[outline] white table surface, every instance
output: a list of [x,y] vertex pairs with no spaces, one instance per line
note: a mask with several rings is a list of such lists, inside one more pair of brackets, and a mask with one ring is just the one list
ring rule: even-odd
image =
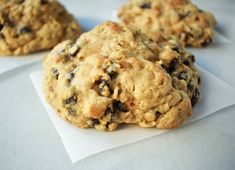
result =
[[[235,105],[219,111],[212,115],[194,123],[158,136],[154,137],[129,145],[100,153],[87,158],[76,163],[72,164],[57,133],[41,103],[34,89],[29,77],[29,73],[42,69],[41,62],[19,68],[0,75],[0,170],[10,170],[14,169],[21,170],[60,170],[75,169],[83,170],[100,169],[104,170],[115,169],[160,169],[211,170],[235,170]],[[232,44],[219,44],[217,49],[213,49],[211,45],[206,49],[197,51],[197,55],[198,63],[234,87],[235,87],[235,46],[233,42]],[[111,19],[111,11],[121,5],[126,0],[63,0],[62,3],[80,20],[82,25],[87,29],[89,29],[106,19]],[[219,22],[218,27],[226,37],[235,42],[235,8],[235,0],[194,0],[199,6],[205,9],[209,9],[214,12]],[[220,57],[210,56],[211,51],[217,50]],[[95,16],[101,19],[95,19],[91,16]],[[216,93],[223,93],[223,88],[221,91]]]

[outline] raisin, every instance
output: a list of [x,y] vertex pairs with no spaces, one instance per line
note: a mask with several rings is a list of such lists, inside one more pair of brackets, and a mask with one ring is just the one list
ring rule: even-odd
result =
[[69,53],[70,58],[71,57],[75,57],[80,50],[80,47],[78,47],[74,46],[70,48]]
[[16,25],[7,17],[6,16],[4,24],[5,26],[14,27]]
[[57,81],[60,74],[58,70],[59,69],[53,68],[52,70],[55,78],[56,78]]
[[114,113],[113,106],[114,105],[110,105],[105,111],[105,115],[107,115],[109,113],[113,114]]
[[158,118],[161,114],[158,110],[156,113],[156,118]]
[[168,68],[166,69],[168,73],[170,73],[176,70],[178,64],[178,60],[177,59],[173,59],[170,64]]
[[197,10],[201,13],[204,12],[202,9]]
[[70,115],[76,115],[76,110],[72,109],[73,108],[69,108],[67,109]]
[[185,66],[190,66],[191,65],[189,61],[188,60],[184,60],[186,61],[183,61],[183,64],[187,65]]
[[1,32],[0,35],[0,39],[4,39],[5,37]]
[[43,6],[44,5],[48,3],[48,0],[40,0],[40,2]]
[[92,119],[92,126],[95,126],[100,124],[100,121],[97,119],[93,119],[92,117],[91,121]]
[[172,50],[178,53],[180,52],[180,48],[178,46],[174,46],[173,48],[172,46]]
[[109,126],[111,123],[112,122],[107,122],[106,127],[107,128],[109,128]]
[[101,79],[97,82],[100,84],[105,85],[103,86],[108,86],[109,88],[110,84],[109,81],[105,79]]
[[113,103],[113,108],[114,112],[127,112],[128,111],[127,106],[123,103],[122,103],[119,101],[115,100]]
[[24,3],[26,1],[24,0],[19,0],[18,3]]
[[207,40],[208,44],[212,42],[212,38],[208,38]]
[[75,77],[75,73],[71,72],[70,75],[70,79],[73,79]]
[[205,41],[201,43],[202,48],[203,47],[205,47],[209,44]]
[[20,34],[22,34],[31,33],[32,31],[32,29],[28,27],[23,27],[19,30]]
[[190,80],[187,86],[188,90],[192,92],[194,89],[194,84],[192,80]]
[[213,39],[209,38],[207,39],[203,42],[200,44],[204,47],[206,47],[210,42],[211,44],[212,40]]
[[198,84],[201,84],[201,77],[198,77]]
[[112,70],[110,73],[108,73],[111,79],[115,79],[117,77],[118,73]]
[[198,89],[196,89],[193,94],[191,100],[191,101],[192,106],[196,106],[195,105],[198,101],[200,97],[200,93]]
[[178,79],[183,80],[185,80],[186,82],[187,78],[187,72],[185,71],[183,71],[178,74]]
[[151,2],[145,2],[147,3],[142,3],[140,6],[140,8],[145,9],[150,9],[151,7]]
[[74,79],[75,75],[75,73],[74,72],[70,72],[69,75],[68,82],[70,82]]
[[1,32],[4,26],[3,24],[0,24],[0,30]]
[[189,16],[190,14],[190,12],[187,12],[183,14],[179,14],[180,20],[182,20]]
[[114,102],[106,109],[105,114],[111,113],[109,114],[113,115],[121,112],[128,112],[128,110],[127,106],[123,103],[119,102],[121,101],[114,100]]
[[76,104],[77,100],[77,97],[75,96],[73,96],[69,98],[65,100],[64,99],[64,103],[67,105],[72,105]]
[[194,55],[190,55],[189,57],[193,63],[196,61],[195,56]]
[[117,69],[117,64],[113,63],[115,64],[112,64],[104,70],[106,71],[104,72],[107,72],[111,79],[115,79],[116,78],[118,74]]
[[101,79],[95,82],[98,84],[99,94],[103,96],[107,96],[106,97],[110,95],[111,91],[112,92],[114,91],[112,89],[109,81],[105,79]]

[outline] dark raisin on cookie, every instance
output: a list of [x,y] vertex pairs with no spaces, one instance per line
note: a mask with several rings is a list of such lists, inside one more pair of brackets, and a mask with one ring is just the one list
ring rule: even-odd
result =
[[15,23],[8,18],[8,16],[4,16],[4,23],[3,21],[4,25],[4,26],[13,27],[15,26]]
[[200,13],[205,12],[201,9],[198,9],[198,10]]
[[98,86],[98,93],[103,96],[107,96],[106,97],[110,95],[113,91],[111,87],[110,81],[102,78],[100,80],[96,81],[96,83]]
[[191,64],[188,60],[184,60],[186,61],[183,61],[183,64],[187,66],[190,66]]
[[192,92],[195,88],[194,84],[192,80],[190,80],[187,86],[188,90]]
[[113,103],[113,108],[114,112],[128,112],[128,108],[127,108],[126,104],[122,103],[119,101],[115,100]]
[[193,94],[191,100],[191,101],[192,106],[196,106],[195,105],[198,101],[200,97],[200,93],[198,89],[196,89]]
[[174,46],[173,48],[172,46],[172,50],[178,53],[180,52],[180,48],[178,46]]
[[191,55],[187,58],[191,58],[190,59],[194,64],[196,61],[196,59],[194,55]]
[[177,77],[179,78],[177,79],[184,80],[186,81],[188,77],[187,72],[185,71],[183,71],[179,73]]
[[148,2],[140,4],[140,6],[139,7],[143,9],[151,9],[151,2]]
[[0,40],[5,38],[5,37],[1,32],[0,35]]
[[20,28],[19,33],[22,34],[31,33],[32,31],[32,29],[28,27],[25,26],[25,27]]
[[114,111],[112,103],[110,106],[109,105],[105,111],[105,115],[110,114],[112,115],[110,116],[114,116]]
[[183,60],[183,64],[185,64],[187,66],[191,66],[192,63],[195,63],[196,60],[194,55],[190,54],[192,55],[187,56],[187,58],[184,62]]
[[69,114],[75,116],[76,114],[76,110],[75,110],[71,108],[67,108]]
[[112,71],[108,73],[111,79],[115,79],[117,77],[118,73],[117,72],[112,70]]
[[112,122],[107,122],[105,126],[107,127],[105,128],[109,128],[109,126],[111,123]]
[[75,57],[80,50],[80,47],[72,46],[71,49],[74,49],[69,51],[69,56],[71,57]]
[[2,24],[0,24],[0,30],[1,32],[4,27],[4,25]]
[[65,100],[64,101],[65,104],[68,105],[75,105],[77,101],[77,97],[75,95]]
[[44,5],[48,4],[48,0],[40,0],[40,2],[43,6]]
[[209,38],[207,39],[200,44],[202,45],[200,46],[205,47],[213,41],[211,40],[213,39]]
[[180,20],[182,20],[189,16],[191,14],[188,10],[186,13],[181,13],[179,14]]
[[52,70],[53,74],[56,79],[57,81],[60,74],[58,70],[59,69],[53,68]]
[[158,111],[154,114],[156,114],[156,118],[157,118],[162,114]]
[[111,79],[115,79],[116,78],[118,74],[117,69],[115,64],[111,64],[110,66],[105,69],[105,72],[107,72]]
[[97,81],[98,83],[101,87],[104,86],[110,87],[110,82],[108,80],[104,79],[101,79]]
[[105,114],[108,114],[109,112],[112,116],[116,116],[114,115],[117,114],[121,112],[128,112],[128,108],[126,104],[119,102],[121,101],[115,100],[114,101],[111,105],[109,105],[105,112]]
[[70,75],[70,79],[73,79],[75,77],[75,73],[71,72]]
[[201,77],[198,77],[198,83],[200,86],[201,82]]
[[100,121],[97,119],[92,118],[91,120],[92,122],[92,126],[95,126],[100,124]]
[[24,0],[19,0],[18,3],[24,3],[26,1]]
[[178,64],[178,60],[176,58],[174,59],[173,59],[168,67],[167,69],[166,67],[167,72],[170,73],[171,73],[176,70]]
[[68,82],[70,82],[74,79],[75,75],[75,73],[74,72],[70,72],[69,75]]

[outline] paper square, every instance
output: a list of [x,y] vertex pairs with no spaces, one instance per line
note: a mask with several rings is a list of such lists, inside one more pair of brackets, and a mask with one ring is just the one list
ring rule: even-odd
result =
[[[125,145],[145,139],[166,132],[166,130],[161,130],[153,128],[141,128],[137,126],[133,125],[127,125],[112,132],[104,132],[98,131],[94,129],[81,129],[74,126],[65,121],[57,115],[53,109],[46,101],[43,94],[42,87],[42,83],[43,73],[44,72],[41,71],[30,74],[34,86],[40,99],[56,129],[59,134],[67,152],[69,156],[73,163],[87,157],[100,152]],[[188,124],[200,119],[228,106],[235,104],[235,89],[230,86],[215,76],[204,69],[200,68],[200,70],[202,77],[202,83],[201,88],[202,98],[193,110],[193,116],[184,124]],[[221,94],[217,92],[222,91]]]
[[48,52],[38,52],[40,53],[28,54],[30,55],[16,56],[0,56],[0,74],[16,68],[22,66],[36,62],[41,60]]

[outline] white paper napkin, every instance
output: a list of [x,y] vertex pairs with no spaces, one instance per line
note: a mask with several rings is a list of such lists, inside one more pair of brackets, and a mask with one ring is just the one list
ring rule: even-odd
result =
[[233,44],[214,44],[210,45],[206,48],[200,49],[188,48],[189,51],[196,56],[196,58],[197,64],[204,68],[208,69],[207,70],[226,82],[235,87],[235,55],[234,51],[235,45]]
[[[153,128],[141,128],[137,126],[133,125],[127,125],[113,132],[104,132],[98,131],[94,129],[81,129],[74,126],[68,123],[58,116],[50,105],[46,101],[43,94],[42,87],[42,83],[43,73],[44,72],[41,71],[30,74],[33,84],[38,94],[41,101],[60,136],[67,152],[73,163],[84,158],[89,156],[103,151],[139,141],[140,140],[166,132],[166,130],[160,130]],[[200,71],[202,76],[202,83],[201,88],[202,98],[193,110],[193,116],[185,123],[187,124],[200,119],[215,112],[216,111],[229,106],[235,104],[235,90],[230,86],[207,71],[201,68],[200,67]]]
[[27,55],[15,57],[11,56],[0,56],[0,74],[15,68],[25,65],[33,63],[41,60],[48,52],[40,52],[38,53]]

